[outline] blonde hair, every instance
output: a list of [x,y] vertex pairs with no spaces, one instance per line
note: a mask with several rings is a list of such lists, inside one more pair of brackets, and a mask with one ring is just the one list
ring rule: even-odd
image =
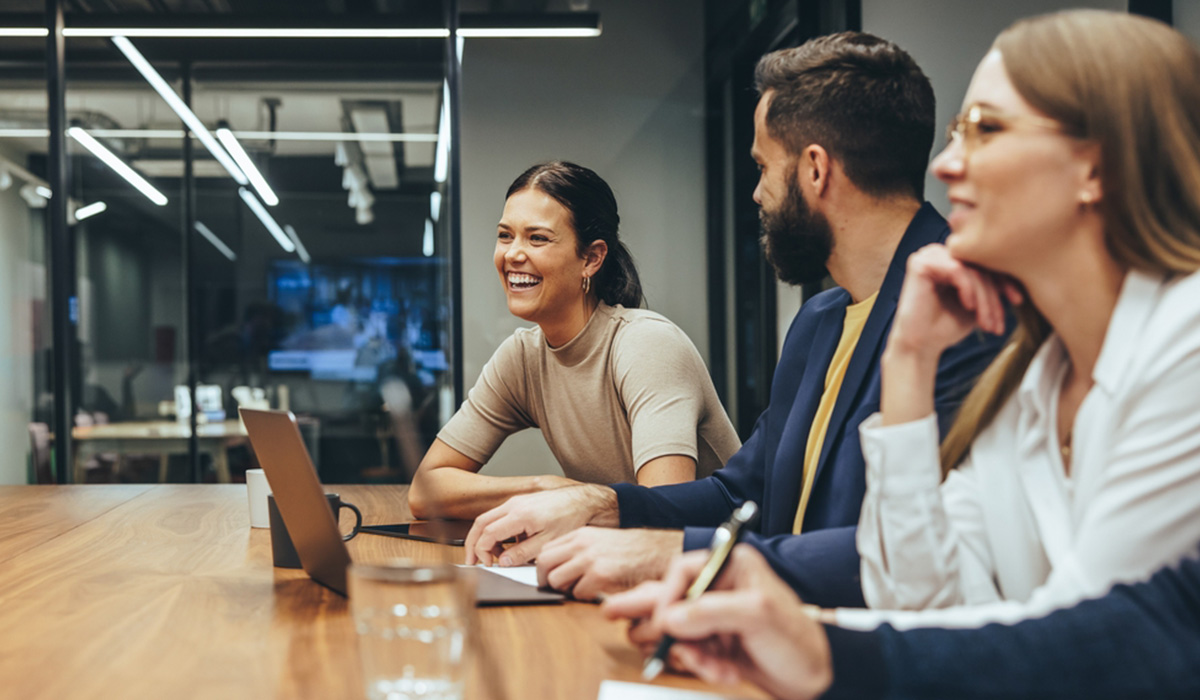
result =
[[[1104,221],[1105,244],[1115,260],[1127,267],[1160,274],[1189,273],[1200,269],[1200,79],[1200,52],[1185,36],[1158,21],[1118,12],[1074,10],[1021,20],[1000,34],[994,42],[1016,91],[1033,107],[1062,124],[1065,131],[1099,147],[1102,196],[1098,206]],[[944,473],[961,462],[977,435],[988,425],[1020,382],[1035,353],[1052,329],[1038,311],[1028,302],[1018,309],[1018,328],[968,396],[941,447],[941,459]]]

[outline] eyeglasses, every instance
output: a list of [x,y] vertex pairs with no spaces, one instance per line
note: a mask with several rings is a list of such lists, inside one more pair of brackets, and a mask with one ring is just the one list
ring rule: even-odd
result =
[[960,141],[965,155],[969,155],[990,138],[1002,132],[1023,128],[1046,130],[1065,134],[1063,125],[1051,119],[1030,115],[1017,115],[1007,114],[979,104],[974,104],[954,118],[947,130],[947,146]]

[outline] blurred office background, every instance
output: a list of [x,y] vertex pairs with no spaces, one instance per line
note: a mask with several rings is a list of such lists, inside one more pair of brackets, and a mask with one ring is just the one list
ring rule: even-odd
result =
[[[934,82],[941,125],[956,112],[974,67],[997,32],[1019,17],[1067,7],[1085,6],[1150,13],[1200,38],[1200,3],[1189,0],[1013,0],[1002,4],[936,0],[238,0],[6,0],[0,3],[0,388],[0,483],[239,480],[254,461],[236,418],[237,405],[285,407],[296,413],[323,481],[403,482],[499,343],[522,323],[508,314],[490,252],[508,182],[534,162],[559,158],[586,164],[610,181],[621,207],[623,236],[640,265],[649,306],[680,324],[700,350],[733,421],[745,438],[764,407],[782,334],[805,297],[819,290],[779,286],[759,253],[752,160],[753,64],[762,53],[832,31],[863,28],[909,49]],[[267,185],[240,184],[195,135],[185,140],[181,117],[136,64],[139,55],[228,152],[240,148]],[[554,473],[557,466],[536,430],[511,437],[487,469],[496,474]],[[47,5],[61,7],[65,28],[62,90],[47,80],[57,62],[47,46]],[[134,185],[97,154],[108,152],[154,189]],[[65,180],[56,180],[53,140],[65,143]],[[944,188],[930,177],[927,196],[944,211]],[[61,95],[64,121],[53,125],[49,114]],[[108,37],[123,27],[134,53]]]

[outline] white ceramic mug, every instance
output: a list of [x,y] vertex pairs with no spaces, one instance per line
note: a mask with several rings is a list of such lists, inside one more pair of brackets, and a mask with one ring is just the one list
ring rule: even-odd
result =
[[269,528],[269,521],[267,495],[272,492],[263,469],[250,469],[245,472],[248,493],[250,524],[252,528]]

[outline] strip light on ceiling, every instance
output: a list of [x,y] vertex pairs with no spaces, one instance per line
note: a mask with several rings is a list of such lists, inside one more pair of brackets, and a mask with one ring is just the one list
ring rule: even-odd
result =
[[439,220],[442,202],[442,192],[435,190],[430,193],[430,217],[435,224]]
[[449,111],[449,94],[448,81],[443,81],[443,99],[439,122],[435,151],[434,178],[437,183],[444,183],[447,178],[449,162],[450,134]]
[[280,201],[256,166],[227,125],[222,123],[216,131],[217,137],[234,159],[264,203],[270,206],[276,206]]
[[122,36],[144,38],[308,38],[316,39],[337,38],[386,39],[391,38],[448,38],[449,30],[445,28],[290,28],[216,27],[210,28],[188,27],[135,28],[69,27],[64,29],[64,37],[109,37]]
[[[234,131],[233,135],[239,139],[249,140],[304,141],[403,142],[430,143],[436,142],[438,135],[427,133],[365,133],[343,132],[257,131]],[[184,135],[183,130],[161,129],[92,129],[90,133],[99,138],[181,139]],[[47,138],[50,130],[42,128],[0,128],[0,138]]]
[[47,28],[43,27],[4,27],[0,29],[0,36],[7,37],[46,37],[49,33]]
[[431,257],[434,253],[434,226],[432,221],[427,218],[425,223],[422,247],[422,252],[425,257]]
[[194,224],[195,230],[198,232],[231,262],[236,261],[237,257],[233,250],[211,231],[206,225],[197,220]]
[[76,221],[81,221],[106,211],[108,205],[103,201],[97,201],[90,204],[75,208],[74,215]]
[[68,127],[68,134],[91,152],[155,204],[162,207],[168,203],[167,197],[154,187],[139,174],[79,126]]
[[311,262],[311,258],[307,250],[301,241],[295,229],[292,225],[288,224],[283,227],[296,248],[296,251],[302,262],[307,265]]
[[533,27],[492,28],[475,27],[477,28],[460,28],[457,33],[460,38],[584,38],[597,37],[601,35],[601,28],[577,27],[547,27],[543,28]]
[[295,252],[295,246],[284,231],[258,200],[251,191],[243,187],[238,187],[238,194],[285,251],[290,253]]
[[238,184],[245,185],[249,182],[246,176],[192,111],[125,36],[113,36],[112,41],[194,134],[216,159],[229,173]]
[[[68,26],[62,31],[65,37],[198,38],[295,39],[445,39],[451,35],[447,27],[316,27],[142,26],[109,27],[99,26]],[[598,13],[560,13],[517,14],[507,13],[461,13],[458,38],[586,38],[600,36],[602,32]],[[48,29],[40,26],[0,27],[0,37],[47,37]]]

